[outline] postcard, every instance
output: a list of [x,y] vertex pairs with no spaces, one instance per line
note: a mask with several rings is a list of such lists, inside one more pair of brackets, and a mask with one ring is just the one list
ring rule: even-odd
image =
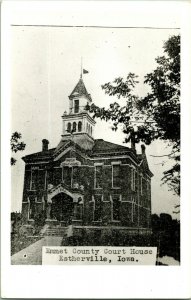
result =
[[9,2],[3,1],[2,8],[2,147],[2,297],[7,298],[153,298],[182,298],[189,297],[189,234],[189,202],[188,176],[190,161],[189,152],[190,140],[188,136],[190,120],[188,97],[190,93],[189,81],[190,59],[189,21],[190,3],[177,1],[90,1],[41,1]]

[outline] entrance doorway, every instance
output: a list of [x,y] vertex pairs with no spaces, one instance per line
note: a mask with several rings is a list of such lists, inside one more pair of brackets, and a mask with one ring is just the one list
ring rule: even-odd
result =
[[59,193],[59,194],[53,197],[52,200],[51,210],[50,215],[51,219],[55,219],[58,221],[63,221],[67,223],[70,223],[70,220],[71,222],[74,211],[74,207],[73,200],[71,197],[64,193]]

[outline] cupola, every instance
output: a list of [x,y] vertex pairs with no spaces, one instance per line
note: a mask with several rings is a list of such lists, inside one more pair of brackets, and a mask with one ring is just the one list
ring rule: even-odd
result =
[[63,121],[62,140],[71,139],[82,146],[83,148],[90,149],[93,147],[94,141],[93,137],[94,135],[94,127],[96,123],[94,119],[89,114],[86,109],[87,104],[91,106],[92,99],[90,94],[88,93],[82,78],[81,75],[79,80],[72,92],[69,96],[69,114],[64,113],[62,117]]

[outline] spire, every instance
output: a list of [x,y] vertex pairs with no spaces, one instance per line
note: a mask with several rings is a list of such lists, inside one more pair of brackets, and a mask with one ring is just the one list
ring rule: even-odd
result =
[[81,69],[80,78],[82,79],[83,78],[83,74],[87,74],[90,72],[88,71],[87,70],[83,68],[83,59],[81,56]]
[[77,84],[73,90],[69,97],[70,99],[76,96],[84,96],[90,101],[92,101],[90,94],[88,93],[82,78],[81,75],[79,80]]
[[82,66],[82,56],[81,59],[81,71],[80,78],[82,79],[83,72],[82,69],[83,71]]

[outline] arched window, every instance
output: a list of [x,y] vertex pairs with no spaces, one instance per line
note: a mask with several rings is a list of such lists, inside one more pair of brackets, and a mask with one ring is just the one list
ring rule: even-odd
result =
[[80,120],[78,123],[78,132],[81,132],[82,130],[82,122]]
[[67,125],[67,133],[70,133],[71,131],[71,125],[70,121]]
[[77,99],[78,100],[74,100],[74,113],[79,113],[79,100]]
[[76,122],[73,122],[73,132],[76,132]]

